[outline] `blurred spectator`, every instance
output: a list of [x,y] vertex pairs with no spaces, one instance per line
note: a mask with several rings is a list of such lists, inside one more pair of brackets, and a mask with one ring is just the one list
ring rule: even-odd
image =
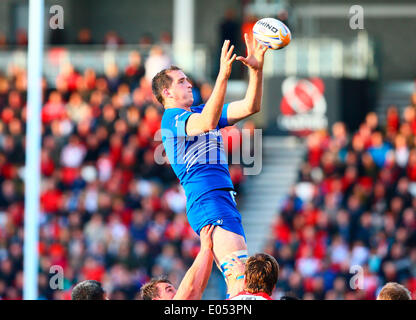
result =
[[152,78],[160,71],[164,69],[169,67],[171,63],[171,60],[168,55],[166,55],[161,46],[156,45],[151,48],[151,49],[148,57],[145,62],[145,77],[148,82],[151,83]]
[[394,141],[395,147],[394,156],[398,166],[401,168],[405,168],[407,164],[409,156],[409,149],[407,145],[405,137],[403,135],[397,134]]
[[59,74],[56,79],[56,89],[61,90],[66,93],[67,92],[71,92],[77,90],[79,82],[82,78],[80,74],[76,71],[73,65],[69,63],[66,63],[61,69]]
[[104,44],[107,49],[116,49],[121,45],[124,43],[124,42],[117,32],[116,32],[112,30],[106,33],[104,39]]
[[[44,83],[45,96],[42,111],[42,130],[43,134],[41,157],[42,183],[41,189],[40,258],[39,293],[40,299],[70,299],[71,288],[78,282],[88,279],[100,281],[113,299],[134,299],[141,285],[160,272],[167,271],[171,280],[180,279],[198,252],[199,242],[186,219],[183,191],[169,165],[157,165],[154,160],[154,151],[161,141],[155,141],[154,136],[160,127],[161,111],[154,103],[149,82],[144,79],[145,70],[138,52],[131,52],[127,69],[121,70],[110,64],[105,75],[97,75],[91,67],[79,74],[70,63],[63,66],[56,80],[56,88],[50,88]],[[5,299],[22,299],[23,203],[24,187],[20,172],[24,166],[25,70],[13,67],[11,77],[0,77],[0,189],[0,298]],[[65,271],[65,290],[59,293],[49,288],[49,267],[54,264],[62,265]]]
[[220,23],[220,40],[219,38],[220,48],[225,40],[230,40],[231,44],[235,45],[235,50],[238,50],[240,46],[240,41],[241,37],[240,30],[240,26],[236,19],[236,14],[235,9],[230,8],[225,11],[224,17]]
[[154,41],[153,36],[149,33],[143,33],[139,39],[139,44],[145,46],[150,46],[154,44]]
[[255,16],[250,14],[244,16],[242,25],[241,26],[241,40],[244,44],[244,35],[245,33],[250,34],[255,24],[258,20],[259,19]]
[[16,31],[16,45],[19,46],[27,46],[28,44],[28,38],[27,31],[23,29],[20,29]]
[[77,92],[73,92],[70,96],[68,103],[66,105],[66,110],[70,119],[74,122],[77,123],[81,122],[83,120],[88,120],[92,118],[91,108],[90,107],[87,103],[83,101],[82,96]]
[[[377,114],[370,112],[356,132],[348,133],[343,123],[339,122],[333,125],[331,136],[324,131],[312,132],[306,139],[307,153],[299,171],[299,179],[278,209],[278,216],[273,225],[273,252],[283,266],[296,271],[282,273],[282,290],[294,292],[297,297],[305,299],[375,299],[380,285],[387,282],[396,282],[407,285],[412,294],[416,294],[416,280],[413,265],[416,255],[413,249],[416,231],[414,221],[416,205],[416,160],[414,132],[416,114],[413,108],[406,107],[401,118],[395,105],[388,107],[385,127],[380,123]],[[349,271],[350,266],[360,266],[364,274],[364,289],[355,292],[348,285],[351,278]]]
[[75,168],[79,168],[84,158],[86,153],[86,149],[85,148],[81,143],[78,136],[74,135],[72,135],[69,139],[69,143],[62,149],[61,158],[61,163],[64,167]]
[[371,112],[366,115],[365,120],[366,125],[369,127],[372,132],[378,131],[382,130],[381,129],[378,122],[379,122],[377,114],[375,112]]
[[374,132],[371,137],[371,146],[368,150],[373,159],[373,160],[378,167],[383,167],[389,155],[390,147],[387,143],[383,142],[383,138],[381,132]]
[[67,113],[65,107],[64,102],[60,93],[56,91],[52,91],[49,96],[49,98],[42,110],[42,121],[47,124],[49,124],[55,120],[61,120],[65,118]]
[[111,63],[106,66],[105,71],[105,75],[107,83],[108,91],[109,89],[110,93],[115,93],[117,90],[122,81],[121,75],[120,75],[118,67],[115,63]]
[[400,117],[396,106],[392,105],[390,105],[387,110],[386,123],[386,130],[387,134],[392,133],[394,134],[398,132],[400,121]]
[[87,45],[94,44],[94,42],[92,38],[91,31],[89,28],[83,28],[81,29],[80,29],[77,35],[76,44],[81,45]]
[[159,42],[162,46],[165,45],[171,45],[172,43],[172,37],[169,31],[162,31],[159,38]]
[[6,35],[2,32],[0,32],[0,50],[2,50],[7,49],[9,44],[8,45],[8,41]]
[[131,90],[139,86],[141,80],[145,73],[145,70],[142,62],[142,58],[139,52],[137,51],[133,51],[129,53],[129,63],[124,72],[125,76],[125,80],[129,85]]
[[288,22],[289,15],[288,11],[286,9],[282,9],[280,10],[279,10],[276,16],[276,20],[277,19],[284,23],[290,30],[292,29],[290,25],[289,27],[289,20]]

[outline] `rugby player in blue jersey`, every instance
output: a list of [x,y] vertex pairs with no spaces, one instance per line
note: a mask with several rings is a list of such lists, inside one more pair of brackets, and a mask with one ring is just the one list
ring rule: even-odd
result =
[[[228,283],[225,275],[227,255],[234,254],[244,261],[247,257],[247,250],[246,239],[241,221],[241,216],[237,209],[234,198],[235,194],[229,172],[220,131],[222,127],[230,126],[260,111],[262,95],[264,54],[268,50],[247,34],[244,34],[247,51],[247,57],[238,56],[233,52],[234,47],[229,40],[225,40],[222,49],[220,61],[220,69],[211,96],[204,105],[193,106],[192,86],[187,77],[181,69],[173,66],[158,73],[152,80],[152,90],[158,101],[163,105],[165,109],[161,124],[162,141],[169,161],[173,169],[185,191],[187,199],[187,217],[192,228],[199,235],[201,229],[205,226],[211,224],[216,226],[213,232],[213,247],[214,259]],[[231,71],[232,65],[236,59],[248,67],[249,73],[248,87],[244,99],[224,104],[227,84]]]

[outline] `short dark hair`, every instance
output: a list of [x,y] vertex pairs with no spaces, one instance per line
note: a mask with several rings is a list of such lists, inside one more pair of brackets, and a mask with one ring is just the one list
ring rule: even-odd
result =
[[258,253],[248,258],[245,269],[246,287],[245,286],[246,291],[253,293],[265,292],[270,296],[277,282],[279,274],[279,266],[275,258],[268,254],[264,253]]
[[71,295],[72,300],[104,300],[105,298],[104,296],[105,292],[102,287],[101,283],[95,280],[86,280],[77,284],[73,289]]
[[173,65],[168,68],[164,69],[155,75],[152,80],[152,91],[158,101],[163,105],[164,101],[162,94],[162,90],[170,87],[172,83],[173,79],[167,74],[171,71],[182,70],[178,67]]
[[409,290],[407,288],[400,284],[395,282],[389,282],[384,285],[379,294],[377,298],[379,300],[412,300],[411,294]]
[[140,298],[143,300],[152,300],[157,297],[159,296],[158,287],[157,289],[157,284],[161,283],[165,283],[172,284],[170,280],[169,280],[165,277],[160,277],[158,278],[153,278],[148,282],[141,287],[140,292]]

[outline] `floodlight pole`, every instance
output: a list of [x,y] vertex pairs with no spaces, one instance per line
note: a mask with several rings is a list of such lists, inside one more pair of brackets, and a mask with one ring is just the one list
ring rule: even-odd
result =
[[194,40],[195,0],[174,0],[173,5],[173,53],[175,64],[186,72],[193,72]]
[[28,44],[27,69],[28,69],[27,102],[26,156],[26,161],[24,177],[25,187],[25,204],[24,227],[24,281],[23,296],[24,300],[36,300],[38,297],[38,266],[39,257],[38,253],[40,184],[41,177],[40,168],[41,132],[42,76],[43,38],[44,0],[29,0]]

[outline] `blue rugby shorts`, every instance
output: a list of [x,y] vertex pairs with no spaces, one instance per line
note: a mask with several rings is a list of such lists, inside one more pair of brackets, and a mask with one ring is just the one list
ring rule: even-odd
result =
[[194,203],[190,204],[187,214],[188,220],[193,230],[199,235],[202,228],[207,225],[218,225],[224,229],[235,233],[244,237],[246,242],[246,238],[241,221],[241,215],[237,209],[235,199],[234,197],[236,193],[232,190],[216,189],[217,190],[212,190],[200,196]]

